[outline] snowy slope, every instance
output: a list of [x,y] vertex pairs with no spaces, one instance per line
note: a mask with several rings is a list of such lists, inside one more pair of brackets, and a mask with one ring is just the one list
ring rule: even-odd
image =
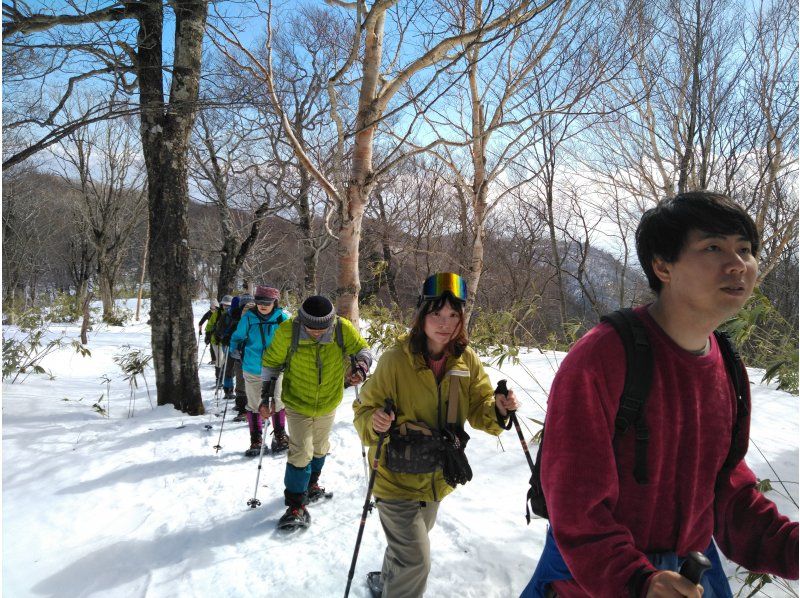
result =
[[[343,596],[366,488],[360,444],[351,423],[354,391],[349,389],[337,413],[330,452],[321,483],[336,494],[332,500],[311,505],[312,528],[288,537],[273,527],[284,508],[282,499],[284,458],[266,457],[257,494],[263,505],[253,510],[245,503],[253,496],[257,462],[241,455],[249,443],[246,425],[226,421],[218,455],[213,451],[221,428],[212,386],[214,367],[204,364],[200,371],[208,415],[190,418],[168,406],[151,409],[144,386],[136,391],[135,417],[128,418],[129,390],[112,358],[124,344],[149,350],[150,328],[143,323],[120,328],[97,327],[90,335],[91,358],[81,358],[66,348],[44,363],[56,379],[33,375],[23,384],[3,384],[3,582],[4,597],[228,597],[257,596],[291,598]],[[513,429],[499,439],[474,431],[468,451],[475,478],[444,501],[431,536],[433,563],[426,596],[516,597],[532,575],[543,541],[546,523],[538,519],[525,526],[524,505],[529,469]],[[760,385],[754,390],[753,447],[748,460],[759,476],[777,480],[767,461],[777,470],[796,503],[798,492],[798,398]],[[561,354],[524,354],[521,364],[490,371],[493,382],[504,376],[522,399],[521,417],[542,418],[545,395]],[[363,575],[380,567],[384,545],[376,512],[369,516],[350,596],[366,597]],[[91,409],[100,396],[106,408],[104,374],[111,378],[110,419]],[[798,508],[782,495],[785,489],[775,482],[771,497],[796,520]],[[791,593],[771,584],[760,595],[789,596],[798,593],[795,581]],[[78,336],[78,327],[62,327],[70,336]],[[148,370],[149,391],[154,392],[153,370]],[[195,305],[198,320],[206,306]]]

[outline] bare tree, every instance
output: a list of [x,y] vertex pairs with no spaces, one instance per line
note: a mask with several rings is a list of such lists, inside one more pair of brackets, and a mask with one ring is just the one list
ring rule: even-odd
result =
[[[122,118],[85,127],[66,136],[58,143],[61,150],[54,155],[62,167],[62,175],[69,186],[75,190],[75,214],[81,223],[80,229],[86,231],[93,250],[97,272],[97,278],[104,319],[110,318],[113,314],[119,272],[133,236],[138,230],[146,209],[146,193],[143,168],[140,161],[140,146],[134,135],[133,124]],[[78,292],[81,305],[86,289],[82,289]]]
[[[601,14],[592,3],[569,1],[553,5],[514,29],[510,35],[495,40],[491,33],[483,33],[462,48],[466,83],[454,82],[454,102],[426,113],[425,120],[434,132],[434,136],[448,139],[452,143],[442,144],[433,150],[450,168],[461,202],[461,219],[464,226],[465,251],[470,256],[467,283],[470,297],[476,297],[484,266],[484,248],[485,224],[492,211],[518,186],[527,184],[537,172],[521,177],[508,177],[509,170],[537,139],[537,123],[556,114],[576,115],[588,96],[606,78],[612,76],[619,58],[612,44],[606,43],[602,55],[598,50],[605,26]],[[451,28],[460,34],[479,27],[484,18],[482,3],[464,1],[456,3],[442,3],[439,8],[450,17]]]
[[[256,242],[262,221],[273,207],[273,199],[268,190],[251,184],[252,176],[246,172],[251,169],[256,175],[260,166],[251,160],[255,144],[260,141],[261,135],[247,120],[239,117],[236,111],[218,108],[202,110],[197,120],[194,141],[191,148],[194,167],[192,171],[194,180],[201,194],[216,207],[220,226],[221,238],[219,275],[216,294],[218,299],[227,294],[233,294],[237,277],[245,260]],[[243,227],[237,222],[244,213],[252,214]]]
[[[424,20],[414,21],[413,16],[420,14],[419,10],[391,12],[399,5],[396,0],[380,1],[368,6],[364,2],[347,3],[334,0],[335,5],[355,10],[350,50],[342,64],[327,83],[331,114],[338,131],[337,157],[343,159],[346,144],[350,143],[348,168],[333,172],[333,178],[326,175],[293,134],[292,126],[275,91],[275,84],[269,59],[265,65],[250,54],[250,58],[266,79],[274,109],[280,114],[284,129],[300,161],[339,208],[337,311],[350,319],[358,319],[359,273],[359,249],[364,211],[376,183],[384,173],[412,152],[403,152],[400,143],[376,169],[373,163],[374,147],[378,127],[388,116],[400,113],[412,103],[408,100],[400,101],[399,105],[391,105],[401,91],[409,97],[419,97],[421,91],[412,92],[411,83],[419,80],[422,90],[428,89],[441,70],[437,65],[455,63],[470,44],[489,43],[546,10],[556,1],[550,0],[537,5],[525,0],[512,2],[502,8],[488,2],[482,20],[472,28],[454,35],[441,35],[432,23],[429,30],[415,30]],[[352,109],[355,115],[352,137],[346,136],[342,117],[341,88],[357,63],[360,70],[357,106]],[[385,26],[389,17],[396,29],[394,56],[384,65]],[[405,44],[405,36],[412,28],[424,41],[424,48],[413,52]],[[272,46],[271,29],[268,24],[267,48],[270,55]],[[236,35],[230,30],[221,34],[233,41]]]
[[[86,10],[76,9],[61,14],[48,10],[35,14],[22,2],[10,0],[4,3],[3,46],[18,52],[55,57],[68,52],[73,58],[70,64],[80,71],[71,76],[65,91],[35,124],[45,127],[47,134],[13,157],[17,161],[92,121],[120,113],[118,102],[120,90],[132,91],[134,83],[139,91],[137,110],[140,116],[140,131],[147,176],[150,237],[148,256],[152,295],[151,312],[153,359],[159,404],[173,404],[176,408],[191,414],[203,414],[196,360],[197,349],[192,312],[187,213],[189,195],[187,169],[188,142],[197,104],[203,38],[206,25],[207,0],[178,0],[167,5],[174,18],[171,65],[164,62],[170,51],[164,44],[173,27],[165,27],[165,6],[162,0],[144,0],[133,3],[108,2]],[[56,122],[55,118],[76,84],[82,81],[97,81],[98,77],[112,80],[109,101],[76,122]],[[61,73],[57,58],[51,58],[43,73]],[[56,43],[48,55],[50,45],[42,39],[49,35]],[[169,93],[165,94],[165,80],[169,82]],[[15,162],[6,159],[4,166]]]

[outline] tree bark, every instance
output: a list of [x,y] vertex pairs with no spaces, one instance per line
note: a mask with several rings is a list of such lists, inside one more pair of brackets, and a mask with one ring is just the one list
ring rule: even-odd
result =
[[318,294],[318,277],[317,273],[318,267],[319,249],[313,239],[313,215],[310,202],[311,177],[305,169],[300,168],[298,174],[300,181],[298,192],[298,200],[299,228],[302,236],[304,271],[304,296]]
[[345,204],[339,231],[337,312],[352,321],[357,321],[359,316],[358,300],[360,288],[359,263],[359,250],[363,216],[370,193],[374,185],[372,158],[374,135],[381,113],[376,104],[379,69],[381,64],[385,17],[385,13],[381,12],[366,30],[362,85],[360,91],[351,173],[345,196]]
[[164,105],[162,56],[163,8],[161,0],[148,0],[142,7],[138,37],[138,74],[140,87],[142,144],[148,176],[148,190],[150,235],[148,264],[151,278],[151,303],[150,318],[158,405],[173,404],[175,408],[191,415],[204,414],[197,368],[197,349],[191,299],[193,289],[188,238],[188,139],[195,116],[207,2],[200,0],[185,0],[175,4],[175,54],[169,105]]
[[138,285],[135,319],[138,322],[140,318],[140,311],[142,299],[143,287],[145,281],[148,252],[148,248],[150,235],[149,222],[148,224],[140,269],[140,277]]

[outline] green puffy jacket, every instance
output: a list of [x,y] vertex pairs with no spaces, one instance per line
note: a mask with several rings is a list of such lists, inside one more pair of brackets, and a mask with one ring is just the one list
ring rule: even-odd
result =
[[[412,354],[407,337],[381,356],[374,373],[363,386],[359,399],[353,403],[354,423],[363,443],[370,447],[370,461],[374,458],[378,435],[372,427],[372,413],[383,406],[386,398],[393,398],[397,416],[393,426],[408,421],[424,422],[431,428],[442,429],[446,421],[448,399],[451,380],[456,380],[460,387],[457,423],[462,425],[466,419],[473,428],[498,436],[502,431],[495,412],[494,389],[476,353],[469,346],[460,357],[448,356],[443,380],[437,385],[433,372],[428,368],[422,355]],[[387,500],[400,500],[439,501],[453,490],[444,480],[441,470],[422,474],[396,473],[385,468],[386,446],[389,440],[386,434],[373,492],[377,498]],[[468,371],[470,376],[450,376],[452,370]]]
[[[348,355],[355,355],[368,348],[366,341],[362,338],[352,323],[343,318],[339,318],[342,328],[342,338],[346,356],[336,341],[332,328],[322,341],[301,337],[283,377],[281,401],[290,409],[308,417],[324,415],[331,412],[341,403],[343,396],[345,371],[350,364]],[[291,346],[293,318],[285,321],[278,326],[271,343],[264,353],[262,361],[262,377],[273,375],[284,365]]]

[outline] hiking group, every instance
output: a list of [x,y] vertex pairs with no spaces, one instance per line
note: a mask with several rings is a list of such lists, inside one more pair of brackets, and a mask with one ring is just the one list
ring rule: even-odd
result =
[[[549,394],[545,428],[535,463],[525,451],[532,471],[529,503],[535,513],[549,520],[543,549],[532,578],[520,597],[733,597],[718,551],[748,570],[798,579],[798,527],[758,490],[756,477],[746,464],[751,411],[748,375],[729,339],[716,329],[741,309],[757,283],[758,230],[749,215],[725,195],[692,191],[661,202],[643,215],[636,233],[637,255],[655,297],[650,304],[609,314],[574,345],[557,371]],[[228,399],[234,399],[250,425],[250,450],[259,450],[268,417],[273,422],[273,452],[288,450],[284,478],[286,511],[277,524],[283,529],[309,526],[308,503],[330,495],[319,485],[334,419],[345,385],[363,385],[353,404],[355,430],[369,453],[372,469],[345,596],[349,591],[372,495],[387,542],[381,569],[366,575],[372,596],[411,598],[424,596],[431,560],[429,535],[444,497],[473,477],[464,449],[469,439],[464,424],[496,436],[516,423],[517,398],[502,382],[495,389],[469,342],[464,317],[467,289],[459,274],[438,273],[424,280],[409,332],[382,353],[371,376],[372,353],[354,325],[336,315],[331,301],[322,296],[307,297],[293,318],[278,306],[278,289],[258,285],[253,296],[224,297],[205,319],[206,342],[213,347],[218,381]],[[242,400],[233,383],[241,376]]]

